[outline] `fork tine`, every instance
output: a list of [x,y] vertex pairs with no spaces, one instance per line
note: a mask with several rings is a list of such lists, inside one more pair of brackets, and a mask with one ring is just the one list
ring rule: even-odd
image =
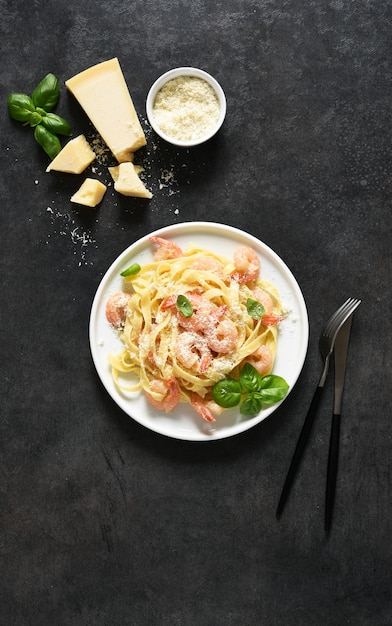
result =
[[347,308],[350,304],[352,299],[348,298],[331,316],[327,322],[323,332],[324,335],[329,335],[331,330],[335,327],[339,320],[341,315],[345,312]]
[[323,335],[326,336],[333,336],[340,326],[354,311],[359,305],[361,301],[357,299],[348,298],[344,304],[334,313],[328,321],[324,330]]

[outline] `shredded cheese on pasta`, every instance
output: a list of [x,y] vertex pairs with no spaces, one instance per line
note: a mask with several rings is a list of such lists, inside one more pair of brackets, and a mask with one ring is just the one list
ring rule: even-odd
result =
[[[180,402],[189,402],[195,407],[195,397],[207,406],[211,389],[216,382],[239,371],[242,365],[264,345],[271,356],[270,371],[273,365],[277,348],[277,323],[264,323],[263,318],[256,320],[247,311],[247,302],[249,298],[257,300],[257,289],[267,296],[272,305],[268,318],[281,315],[282,309],[278,293],[275,287],[258,276],[248,281],[244,272],[242,281],[234,262],[216,253],[191,244],[179,256],[158,260],[142,265],[138,274],[124,278],[124,290],[121,295],[124,305],[124,292],[128,295],[123,322],[118,332],[125,348],[117,355],[109,355],[114,381],[119,388],[132,392],[143,390],[156,407],[169,411],[172,407],[164,402],[168,390],[166,383],[174,380],[178,390]],[[187,318],[176,305],[178,295],[186,296],[193,306],[193,313]],[[124,375],[132,381],[129,385],[124,382]]]

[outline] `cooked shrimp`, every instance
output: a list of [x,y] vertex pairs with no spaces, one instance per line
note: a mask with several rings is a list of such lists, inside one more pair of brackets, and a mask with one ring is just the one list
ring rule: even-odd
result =
[[[195,292],[187,292],[186,296],[191,304],[193,309],[198,309],[203,304],[208,304],[207,298],[201,299],[204,297],[200,294]],[[161,306],[162,311],[167,311],[165,310],[170,309],[175,306],[176,306],[178,297],[177,293],[172,295],[168,296],[162,301]]]
[[170,259],[178,258],[184,255],[183,254],[182,250],[178,245],[173,242],[157,236],[151,236],[150,239],[152,242],[158,245],[158,249],[154,252],[154,261],[160,261]]
[[220,276],[223,276],[223,271],[221,263],[216,259],[212,257],[200,257],[191,264],[191,268],[201,271],[211,271],[215,273]]
[[176,305],[177,299],[177,295],[173,295],[175,294],[168,296],[162,301],[161,306],[160,304],[162,310],[164,311]]
[[212,304],[204,294],[196,291],[190,291],[186,293],[186,296],[189,300],[195,310],[203,310],[208,311],[216,305]]
[[258,372],[262,376],[267,374],[271,371],[273,364],[273,355],[270,348],[266,345],[262,344],[256,351],[246,358],[246,361],[253,365]]
[[272,313],[274,304],[271,296],[263,289],[256,287],[253,291],[253,295],[255,299],[263,305],[265,312],[261,319],[262,325],[267,326],[272,325],[276,325],[285,319],[285,315],[275,315]]
[[181,327],[187,330],[197,332],[202,331],[210,321],[212,317],[217,314],[219,307],[212,303],[202,294],[195,292],[187,292],[186,296],[192,305],[193,311],[192,315],[188,318],[184,316],[181,312],[178,312],[178,320]]
[[145,392],[146,397],[151,406],[159,410],[163,410],[167,413],[178,405],[180,398],[180,389],[176,380],[172,375],[168,380],[158,379],[151,380],[149,385],[152,392],[161,396],[161,399],[157,399],[147,392]]
[[224,319],[214,326],[213,324],[204,330],[204,332],[209,348],[215,352],[222,354],[227,354],[234,350],[237,344],[238,338],[238,331],[236,326],[232,320],[228,319]]
[[246,246],[241,246],[235,250],[233,256],[236,273],[232,274],[232,278],[241,283],[253,282],[258,277],[260,269],[260,262],[259,258],[254,250]]
[[106,304],[106,317],[108,321],[114,328],[119,329],[123,328],[125,323],[127,312],[127,307],[130,296],[130,294],[126,292],[116,292],[110,296]]
[[[201,314],[203,310],[208,314],[210,304],[207,298],[196,292],[187,292],[186,296],[191,304],[193,309],[192,315],[189,319],[179,311],[177,311],[179,321],[181,326],[192,331],[194,328],[194,317],[198,310]],[[173,294],[166,297],[161,304],[161,309],[164,311],[177,305],[178,294]]]
[[191,404],[198,414],[202,416],[206,421],[210,422],[214,422],[216,421],[209,407],[207,402],[199,395],[193,391],[190,398]]
[[259,287],[257,287],[252,291],[254,299],[261,303],[265,310],[265,314],[271,315],[273,308],[274,304],[272,298],[268,293],[268,292],[263,289]]
[[206,372],[212,360],[212,354],[208,347],[207,341],[201,336],[195,333],[187,331],[185,331],[179,334],[176,346],[176,355],[179,362],[185,367],[189,369],[195,369],[202,374]]
[[[228,308],[227,305],[217,305],[212,302],[201,293],[195,292],[187,292],[186,296],[191,304],[193,309],[192,315],[188,318],[179,310],[176,311],[178,322],[181,328],[194,333],[203,333],[205,329],[217,324],[223,317]],[[177,302],[177,295],[170,295],[161,302],[161,309],[164,311],[175,306]]]

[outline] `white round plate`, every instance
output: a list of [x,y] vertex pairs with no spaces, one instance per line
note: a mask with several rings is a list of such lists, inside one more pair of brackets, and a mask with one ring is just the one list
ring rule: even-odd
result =
[[159,236],[172,240],[184,249],[191,242],[208,249],[216,251],[230,259],[235,249],[240,245],[248,245],[258,253],[261,261],[261,277],[275,285],[279,291],[283,307],[289,312],[287,318],[279,325],[277,353],[273,372],[286,380],[292,390],[302,369],[307,350],[309,330],[307,311],[302,293],[294,276],[277,254],[256,238],[240,230],[224,225],[211,222],[188,222],[159,229],[135,242],[121,254],[108,269],[99,286],[92,305],[89,332],[92,357],[99,376],[104,386],[112,398],[125,413],[144,426],[157,433],[178,439],[192,441],[210,441],[233,436],[249,429],[262,421],[279,407],[281,402],[268,407],[255,416],[241,416],[238,408],[225,410],[212,425],[201,418],[189,404],[181,403],[169,414],[156,410],[147,403],[144,393],[125,393],[118,389],[113,381],[107,354],[119,352],[123,347],[121,341],[106,319],[105,306],[108,296],[122,288],[121,272],[135,262],[141,265],[153,259],[154,246],[149,239],[150,235]]

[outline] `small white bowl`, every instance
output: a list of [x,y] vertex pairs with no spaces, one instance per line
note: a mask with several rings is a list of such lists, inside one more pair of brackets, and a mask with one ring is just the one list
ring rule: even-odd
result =
[[[195,146],[205,142],[215,135],[222,125],[226,114],[226,98],[223,90],[219,83],[209,74],[202,70],[191,67],[180,67],[168,71],[158,78],[149,90],[146,102],[146,109],[148,120],[151,126],[158,135],[166,141],[174,145],[185,147]],[[155,118],[153,110],[156,97],[161,88],[169,81],[182,76],[196,77],[205,80],[213,89],[217,97],[220,109],[218,121],[202,136],[191,140],[182,140],[171,136],[162,131]]]

